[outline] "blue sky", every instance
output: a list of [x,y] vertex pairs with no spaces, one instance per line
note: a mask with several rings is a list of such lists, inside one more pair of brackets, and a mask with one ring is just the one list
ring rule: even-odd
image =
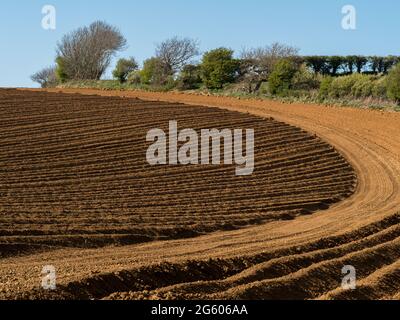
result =
[[[275,41],[286,43],[300,48],[302,54],[330,54],[400,55],[400,1],[395,0],[220,0],[45,0],[1,0],[0,5],[0,87],[35,86],[30,79],[30,75],[45,66],[51,65],[54,60],[56,43],[64,34],[80,26],[87,25],[96,20],[104,20],[119,27],[128,40],[129,48],[118,56],[134,56],[140,61],[153,55],[156,43],[175,35],[194,38],[200,41],[202,51],[222,46],[230,47],[238,52],[244,47],[264,46]],[[349,3],[357,9],[357,30],[343,30],[341,26],[342,15],[341,8]],[[57,28],[53,31],[45,30],[40,26],[43,16],[41,12],[44,5],[55,5],[57,12]]]

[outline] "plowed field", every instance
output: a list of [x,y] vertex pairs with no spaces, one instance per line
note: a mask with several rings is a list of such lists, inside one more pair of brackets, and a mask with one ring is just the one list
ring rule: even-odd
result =
[[[56,92],[0,90],[0,157],[2,165],[0,169],[0,297],[6,298],[143,299],[161,298],[260,299],[397,298],[400,293],[399,263],[400,249],[399,140],[395,138],[399,128],[399,114],[372,111],[299,105],[287,105],[264,101],[244,101],[233,99],[174,94],[80,91],[83,95]],[[254,128],[256,135],[255,171],[252,176],[236,177],[234,166],[151,166],[146,163],[146,132],[154,127],[167,130],[168,120],[177,120],[180,128],[244,128]],[[52,293],[40,290],[42,266],[51,264],[57,268],[58,290]],[[340,288],[344,264],[356,267],[359,287],[354,291],[344,291]]]

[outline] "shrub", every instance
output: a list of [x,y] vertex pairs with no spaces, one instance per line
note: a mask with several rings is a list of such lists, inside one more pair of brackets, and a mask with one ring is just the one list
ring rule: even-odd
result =
[[118,79],[120,83],[124,83],[127,79],[128,74],[133,71],[135,71],[138,67],[138,65],[134,58],[125,59],[123,58],[118,60],[116,67],[113,72],[113,74],[114,78]]
[[376,81],[375,81],[373,85],[372,92],[373,97],[387,99],[388,97],[387,93],[388,89],[387,82],[387,77],[385,76],[386,77],[381,77]]
[[320,85],[319,96],[320,98],[324,99],[329,97],[330,88],[334,79],[333,77],[329,76],[325,76],[322,80]]
[[276,95],[283,95],[287,94],[290,89],[292,89],[292,81],[295,75],[298,71],[298,67],[295,63],[289,60],[284,59],[277,63],[274,69],[269,78],[269,89],[271,94]]
[[127,81],[129,84],[133,84],[137,85],[141,83],[141,71],[137,70],[130,72],[127,77]]
[[356,83],[362,76],[361,74],[351,74],[353,75],[343,76],[334,79],[331,84],[329,90],[329,96],[333,98],[340,98],[346,96],[350,96],[352,93],[352,89],[353,87]]
[[190,65],[186,65],[182,70],[178,79],[178,89],[183,90],[187,90],[196,89],[200,87],[202,81],[201,76],[201,70],[200,66]]
[[372,76],[364,75],[360,75],[357,79],[352,88],[351,91],[352,96],[356,97],[357,98],[364,98],[372,96],[372,92],[374,85],[374,83],[376,78]]
[[373,97],[383,99],[387,98],[386,92],[387,90],[387,79],[383,76],[377,76],[362,74],[353,74],[336,78],[330,77],[323,78],[320,88],[320,98],[340,98],[344,97],[363,98]]
[[399,63],[391,70],[388,76],[387,81],[387,93],[389,98],[392,99],[398,103],[400,103],[400,63]]
[[163,84],[163,88],[160,88],[166,91],[169,91],[175,89],[177,85],[177,83],[173,75],[169,75]]
[[56,71],[56,76],[59,82],[64,83],[69,80],[70,80],[67,74],[66,69],[65,63],[65,59],[60,56],[56,58],[56,68],[55,73]]
[[303,64],[293,77],[292,84],[293,89],[298,90],[311,90],[318,89],[320,85],[320,81],[317,74],[313,73],[307,66],[308,65]]
[[210,89],[221,89],[225,84],[234,82],[236,76],[238,72],[239,66],[239,61],[233,58],[233,51],[229,49],[223,48],[219,48],[206,53],[203,58],[201,66],[201,77],[205,85]]

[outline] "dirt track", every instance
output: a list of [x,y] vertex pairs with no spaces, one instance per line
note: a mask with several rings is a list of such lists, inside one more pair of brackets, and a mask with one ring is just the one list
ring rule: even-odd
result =
[[[124,298],[180,297],[187,298],[299,298],[398,298],[400,289],[399,267],[400,249],[400,229],[399,225],[400,197],[400,141],[397,137],[400,126],[400,115],[395,113],[305,105],[288,105],[267,101],[251,101],[179,94],[161,94],[137,92],[105,92],[83,90],[79,93],[98,93],[104,95],[120,95],[152,100],[189,103],[199,105],[222,107],[234,111],[247,112],[257,116],[270,117],[302,128],[317,135],[332,145],[343,154],[356,170],[358,177],[358,186],[354,195],[327,210],[308,216],[302,216],[290,221],[277,221],[258,226],[232,231],[222,231],[191,239],[166,241],[112,248],[81,250],[67,249],[25,257],[0,260],[0,296],[18,297],[18,293],[27,293],[34,297],[43,296],[42,292],[33,292],[31,288],[36,287],[43,263],[58,265],[61,288],[56,294],[69,297]],[[339,289],[341,280],[341,268],[349,264],[356,267],[360,283],[360,290],[344,292]],[[158,267],[149,265],[168,260]]]

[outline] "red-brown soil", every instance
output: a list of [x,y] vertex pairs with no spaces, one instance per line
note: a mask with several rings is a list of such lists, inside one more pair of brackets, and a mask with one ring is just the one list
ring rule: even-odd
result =
[[[399,294],[400,221],[400,202],[399,185],[400,169],[399,114],[373,111],[294,104],[288,105],[275,102],[178,94],[174,93],[118,92],[83,90],[64,90],[66,94],[78,91],[86,96],[10,90],[0,92],[1,145],[0,154],[2,160],[0,194],[0,246],[3,257],[0,261],[0,298],[103,298],[120,299],[179,298],[296,299],[397,298]],[[166,128],[168,121],[175,119],[181,128],[252,128],[256,129],[256,171],[251,177],[235,177],[233,166],[149,167],[145,162],[145,135],[148,129],[156,127]],[[58,271],[58,290],[52,293],[39,291],[41,267],[52,263]],[[354,265],[357,270],[359,289],[352,292],[340,289],[343,265]],[[144,102],[133,98],[165,102]],[[95,97],[93,93],[111,97]]]

